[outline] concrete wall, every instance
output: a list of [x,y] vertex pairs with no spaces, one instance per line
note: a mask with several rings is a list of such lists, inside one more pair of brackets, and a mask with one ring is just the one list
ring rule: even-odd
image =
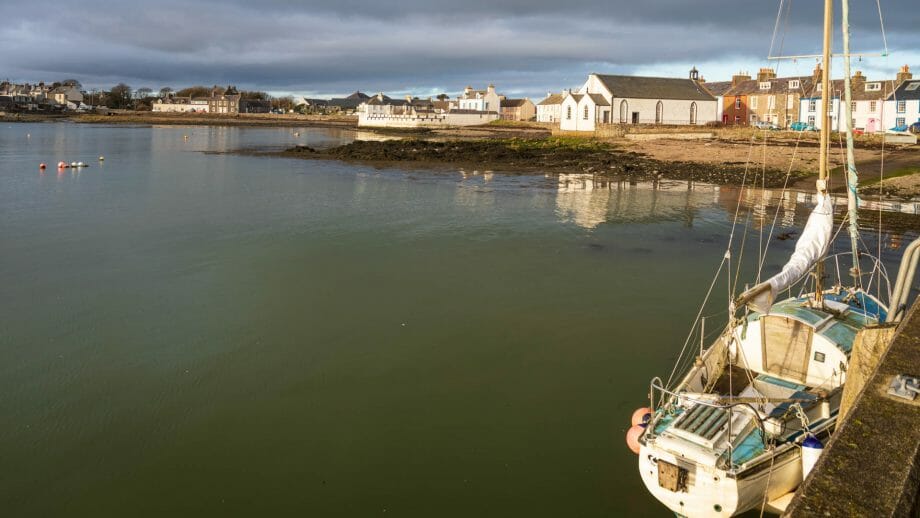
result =
[[499,118],[498,113],[461,114],[455,113],[415,115],[372,115],[363,113],[358,116],[358,127],[376,127],[409,128],[460,126],[468,126],[486,124]]

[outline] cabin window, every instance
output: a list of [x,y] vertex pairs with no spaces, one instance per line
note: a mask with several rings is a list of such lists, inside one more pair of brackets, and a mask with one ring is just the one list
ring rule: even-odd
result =
[[697,123],[697,104],[694,102],[692,102],[690,108],[690,124],[693,125]]
[[655,124],[661,124],[663,120],[663,105],[662,101],[658,100],[656,107]]
[[814,361],[821,363],[824,363],[826,357],[825,353],[819,352],[820,351],[815,351],[814,356]]
[[569,106],[567,108],[567,113],[566,118],[567,120],[571,120],[572,118],[572,108],[573,107]]
[[584,120],[588,120],[589,118],[589,108],[587,105],[584,107],[583,118]]
[[783,379],[799,382],[804,384],[807,376],[808,361],[811,355],[813,328],[797,320],[783,316],[773,315],[768,315],[761,318],[763,366],[765,372]]
[[628,114],[628,104],[626,100],[622,100],[620,104],[620,123],[626,123]]
[[905,113],[906,111],[906,101],[904,100],[899,100],[901,101],[897,101],[897,113]]

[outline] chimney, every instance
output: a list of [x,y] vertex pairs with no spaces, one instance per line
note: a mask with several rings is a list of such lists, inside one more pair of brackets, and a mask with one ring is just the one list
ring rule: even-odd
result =
[[910,71],[909,66],[905,64],[901,68],[899,72],[896,77],[896,82],[899,84],[904,81],[912,79],[912,74]]
[[776,78],[776,74],[774,70],[770,68],[761,68],[758,73],[757,79],[759,83],[760,82],[768,81]]
[[487,92],[489,93],[493,93],[495,92],[495,88],[494,84],[489,84],[487,88]]
[[694,81],[698,81],[699,79],[699,73],[696,67],[692,67],[689,73],[689,79],[693,80]]
[[739,73],[732,76],[731,84],[732,82],[732,87],[736,86],[742,82],[750,80],[752,78],[747,74],[739,71]]
[[813,71],[813,76],[812,78],[815,84],[817,84],[821,82],[823,73],[822,67],[820,63],[817,63]]
[[858,88],[862,89],[862,85],[866,82],[866,77],[862,75],[862,72],[857,70],[851,78],[851,84],[854,92]]

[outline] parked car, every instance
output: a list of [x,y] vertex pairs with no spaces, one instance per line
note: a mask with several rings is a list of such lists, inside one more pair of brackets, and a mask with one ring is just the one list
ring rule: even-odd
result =
[[909,126],[909,131],[913,133],[920,133],[920,121],[914,123]]
[[791,131],[818,131],[814,125],[798,121],[800,122],[793,122],[790,126]]
[[904,125],[892,127],[889,131],[895,132],[899,132],[904,133],[902,132],[907,132],[909,127],[906,124]]
[[764,121],[760,121],[753,124],[755,128],[767,130],[779,130],[780,128],[776,125],[770,122]]

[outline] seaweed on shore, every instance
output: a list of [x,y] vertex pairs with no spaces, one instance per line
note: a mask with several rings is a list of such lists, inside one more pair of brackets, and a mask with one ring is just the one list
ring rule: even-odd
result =
[[[718,184],[741,184],[745,170],[744,164],[723,165],[689,162],[669,162],[653,159],[641,154],[625,150],[610,143],[578,138],[553,137],[542,139],[498,139],[433,141],[418,139],[379,141],[360,141],[324,150],[318,150],[305,146],[299,146],[284,151],[285,156],[316,159],[331,159],[376,164],[414,164],[454,166],[471,166],[499,171],[518,172],[522,171],[572,173],[591,173],[613,178],[625,178],[638,180],[659,178],[697,181]],[[768,169],[757,183],[769,187],[781,187],[786,179],[786,171]],[[802,173],[792,172],[790,182],[802,177]],[[749,181],[754,173],[749,173]]]

